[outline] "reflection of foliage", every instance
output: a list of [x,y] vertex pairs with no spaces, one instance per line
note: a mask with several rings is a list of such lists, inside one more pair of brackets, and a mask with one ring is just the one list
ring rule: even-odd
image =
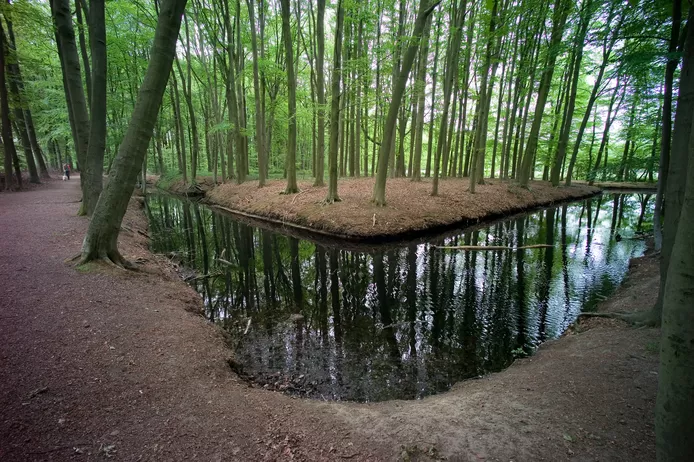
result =
[[209,319],[222,324],[233,335],[237,358],[245,371],[264,383],[302,384],[301,393],[335,399],[377,400],[419,397],[449,388],[454,382],[507,367],[515,358],[530,355],[544,339],[560,336],[584,306],[590,307],[612,290],[625,275],[629,258],[644,250],[643,242],[631,239],[615,242],[613,223],[624,229],[636,229],[642,211],[640,195],[595,198],[560,208],[550,209],[474,231],[436,240],[434,244],[507,245],[554,243],[556,248],[525,251],[447,253],[425,244],[373,253],[340,250],[250,227],[190,202],[156,195],[147,200],[155,251],[174,256],[192,272],[188,279],[203,296]]

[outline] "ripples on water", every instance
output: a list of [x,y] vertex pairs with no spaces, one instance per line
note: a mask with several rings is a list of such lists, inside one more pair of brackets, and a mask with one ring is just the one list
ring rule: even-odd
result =
[[[653,200],[645,194],[610,194],[501,221],[484,228],[447,234],[421,243],[346,251],[343,246],[323,245],[240,223],[235,219],[186,200],[154,194],[147,201],[154,252],[165,253],[180,262],[185,277],[203,297],[207,317],[232,333],[237,367],[242,375],[269,388],[322,399],[369,401],[418,398],[450,389],[455,382],[505,368],[517,357],[530,354],[542,341],[560,336],[582,310],[591,310],[624,279],[630,258],[644,254],[645,246],[638,233],[651,230]],[[551,248],[505,251],[467,252],[436,249],[436,245],[497,245],[515,247],[536,244],[552,244]]]

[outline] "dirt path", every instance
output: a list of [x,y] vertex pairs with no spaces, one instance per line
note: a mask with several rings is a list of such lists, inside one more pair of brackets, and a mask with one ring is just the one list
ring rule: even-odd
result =
[[[534,357],[519,362],[504,372],[457,385],[451,392],[412,403],[399,401],[367,405],[306,401],[247,387],[226,366],[227,351],[218,330],[193,312],[201,308],[200,298],[156,257],[147,251],[143,215],[134,209],[126,215],[120,246],[126,256],[140,262],[140,273],[96,267],[77,269],[64,261],[78,251],[88,221],[75,215],[79,198],[78,181],[54,182],[27,192],[0,195],[0,460],[204,460],[382,460],[447,458],[451,460],[635,460],[654,460],[653,409],[657,376],[657,329],[631,330],[617,323],[593,320],[563,339],[545,344]],[[646,308],[657,291],[657,272],[653,258],[642,260],[610,307]]]

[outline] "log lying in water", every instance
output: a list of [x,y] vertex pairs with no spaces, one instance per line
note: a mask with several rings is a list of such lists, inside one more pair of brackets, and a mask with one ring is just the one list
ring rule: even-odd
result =
[[517,247],[495,246],[431,246],[437,249],[461,250],[476,251],[483,251],[506,250],[536,249],[539,248],[550,248],[554,247],[553,245],[543,244],[535,244],[537,245],[532,245]]

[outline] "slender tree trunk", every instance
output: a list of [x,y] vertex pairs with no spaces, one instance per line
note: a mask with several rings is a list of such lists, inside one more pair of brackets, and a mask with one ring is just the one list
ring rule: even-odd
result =
[[[5,40],[2,25],[0,21],[0,107],[2,126],[2,135],[4,156],[5,190],[9,190],[13,188],[14,184],[12,169],[12,160],[17,156],[12,133],[11,122],[9,116],[9,105],[6,78]],[[17,175],[17,183],[21,188],[21,171]]]
[[557,46],[560,44],[564,28],[570,7],[570,3],[565,0],[557,0],[554,6],[554,10],[552,22],[552,31],[549,45],[548,56],[542,75],[538,92],[533,121],[528,139],[528,143],[525,150],[518,179],[522,187],[527,187],[531,174],[531,169],[534,170],[534,160],[537,148],[539,133],[545,106],[550,88],[556,60],[559,51]]
[[588,30],[593,12],[593,0],[585,0],[582,7],[580,23],[577,31],[574,43],[574,53],[570,77],[570,92],[567,106],[565,110],[558,143],[557,151],[554,157],[554,161],[552,166],[550,179],[553,186],[558,186],[560,180],[561,168],[565,159],[572,125],[572,121],[574,112],[582,61],[585,38]]
[[[42,151],[37,139],[31,111],[27,101],[20,99],[23,112],[23,117],[34,157],[39,171],[40,177],[46,179],[50,177]],[[7,50],[10,54],[12,58],[8,67],[8,72],[12,67],[15,71],[15,78],[18,88],[20,96],[24,93],[24,85],[20,67],[17,57],[17,51],[16,42],[13,30],[13,23],[11,19],[13,9],[10,5],[5,15],[8,30],[9,46]]]
[[89,194],[85,195],[83,202],[87,215],[91,216],[95,210],[98,199],[102,191],[103,181],[103,165],[106,143],[107,91],[107,61],[105,15],[105,7],[104,0],[90,0],[89,15],[89,23],[91,54],[93,65],[91,91],[91,118],[87,158],[85,168],[87,175],[85,182]]
[[325,44],[324,19],[325,13],[325,0],[317,0],[316,45],[316,90],[318,103],[317,120],[316,164],[316,170],[314,186],[324,186],[325,141],[325,85],[324,66]]
[[[82,4],[81,0],[75,0],[75,10],[78,27],[78,33],[80,50],[84,69],[84,73],[87,90],[87,101],[91,109],[92,87],[92,76],[90,68],[89,57],[87,50],[85,35],[85,28],[82,17]],[[91,28],[90,31],[90,44],[93,39],[91,36]],[[90,19],[88,16],[86,19],[89,24]]]
[[[90,125],[79,62],[79,57],[76,45],[69,0],[51,0],[51,5],[59,42],[59,52],[64,62],[63,71],[69,96],[70,106],[74,118],[77,161],[81,170],[85,168],[87,162]],[[87,200],[86,195],[93,194],[88,185],[92,183],[87,180],[88,172],[84,170],[80,176],[84,203],[79,213],[85,213],[84,204]]]
[[444,71],[444,94],[443,109],[441,117],[441,126],[434,161],[434,173],[432,190],[431,195],[434,196],[438,195],[438,190],[440,166],[445,143],[447,142],[448,122],[449,124],[448,115],[451,97],[451,93],[456,75],[458,64],[458,55],[460,47],[463,23],[465,15],[466,1],[463,0],[461,5],[457,3],[454,11],[455,15],[451,20],[451,27],[454,31],[447,52],[446,63]]
[[123,218],[150,141],[175,54],[176,44],[186,0],[163,0],[161,4],[151,52],[146,74],[140,88],[136,104],[124,138],[121,144],[110,175],[110,180],[100,197],[90,223],[82,248],[82,262],[104,258],[118,265],[127,265],[126,261],[120,254],[117,247],[117,240]]
[[294,57],[292,49],[292,39],[290,25],[290,19],[291,17],[289,0],[281,0],[282,14],[282,28],[284,39],[286,58],[286,64],[288,84],[288,128],[287,167],[287,186],[285,190],[285,194],[289,194],[298,193],[298,189],[296,177],[296,157],[297,135],[296,108],[296,79],[294,65]]
[[258,163],[259,187],[264,187],[266,180],[266,159],[264,139],[264,127],[263,112],[261,106],[261,98],[260,81],[258,59],[258,50],[256,32],[256,26],[254,6],[255,0],[246,0],[251,26],[251,39],[253,62],[253,79],[254,89],[255,111],[256,127],[255,134]]
[[330,121],[329,144],[329,168],[328,193],[325,202],[332,203],[340,201],[337,188],[338,174],[338,154],[340,106],[340,94],[342,66],[341,62],[344,15],[344,9],[342,4],[342,0],[338,0],[337,7],[337,14],[335,34],[335,41],[333,57],[333,65],[331,81],[331,104]]
[[[566,175],[565,184],[570,187],[574,168],[582,139],[594,104],[597,99],[599,90],[602,84],[602,80],[604,76],[606,68],[609,63],[612,50],[618,38],[619,31],[624,20],[623,14],[614,26],[608,25],[610,32],[606,37],[603,46],[602,60],[587,106],[586,111],[582,120],[576,139]],[[607,20],[607,24],[614,23],[614,5],[608,14]]]
[[439,19],[436,26],[436,32],[434,62],[432,73],[432,90],[430,108],[430,116],[428,136],[427,153],[425,172],[425,177],[430,177],[431,173],[432,155],[434,134],[435,116],[436,87],[438,74],[437,70],[439,57],[440,45],[441,23]]
[[419,63],[415,85],[416,99],[416,115],[414,118],[414,125],[412,129],[415,137],[412,168],[410,174],[412,181],[421,181],[421,160],[423,140],[426,87],[426,71],[428,63],[429,38],[431,28],[432,16],[430,15],[427,19],[423,33],[422,40],[422,46],[420,50]]
[[376,205],[385,206],[385,191],[387,174],[388,154],[390,153],[394,134],[395,124],[407,81],[419,44],[426,20],[440,2],[440,0],[435,0],[431,2],[427,0],[421,0],[414,27],[413,36],[414,37],[407,49],[405,55],[401,69],[393,89],[393,95],[384,126],[384,132],[381,146],[379,150],[378,167],[378,171],[373,193],[372,200]]

